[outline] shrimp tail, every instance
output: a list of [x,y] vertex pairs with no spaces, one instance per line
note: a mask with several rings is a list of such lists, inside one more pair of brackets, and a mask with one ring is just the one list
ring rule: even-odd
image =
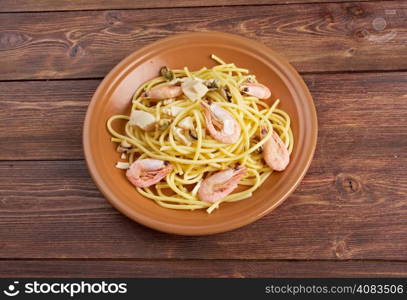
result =
[[[288,150],[284,143],[279,136],[274,130],[272,134],[263,145],[263,157],[267,165],[271,168],[276,171],[281,171],[285,170],[289,163],[290,159]],[[261,126],[260,130],[260,134],[263,139],[267,135],[268,131],[265,126]]]

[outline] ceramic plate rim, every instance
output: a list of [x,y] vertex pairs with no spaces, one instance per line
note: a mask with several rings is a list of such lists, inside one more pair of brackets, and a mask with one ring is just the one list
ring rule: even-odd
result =
[[[88,107],[83,127],[83,146],[84,154],[87,166],[93,180],[98,188],[109,202],[117,209],[130,218],[148,227],[164,232],[183,235],[205,235],[218,233],[232,230],[244,226],[257,220],[272,211],[286,199],[296,188],[302,180],[310,165],[315,151],[317,139],[318,126],[315,106],[311,95],[304,81],[294,68],[285,59],[268,47],[256,41],[237,35],[218,32],[193,32],[189,33],[177,34],[154,42],[133,52],[118,63],[106,76],[99,85],[94,94]],[[97,100],[102,97],[101,94],[106,94],[132,65],[138,60],[151,53],[151,50],[160,45],[164,45],[178,39],[182,39],[199,36],[204,39],[215,36],[227,39],[238,40],[253,43],[260,52],[265,53],[267,59],[271,59],[290,82],[296,89],[293,90],[298,93],[299,88],[307,101],[308,113],[310,117],[311,131],[309,139],[310,144],[304,159],[303,167],[295,180],[279,199],[279,200],[249,216],[242,217],[219,224],[188,229],[185,225],[176,225],[159,221],[146,216],[128,208],[105,184],[96,170],[96,164],[92,157],[90,142],[90,133],[91,113],[97,104]]]

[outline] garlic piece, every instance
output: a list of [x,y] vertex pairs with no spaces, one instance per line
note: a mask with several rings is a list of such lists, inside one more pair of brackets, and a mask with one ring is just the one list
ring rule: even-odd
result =
[[179,128],[180,127],[175,127],[174,130],[174,136],[178,139],[182,141],[185,145],[189,146],[191,145],[191,141],[183,134],[183,129]]
[[208,91],[208,89],[201,79],[196,79],[186,78],[181,85],[181,88],[183,92],[189,99],[194,101],[198,100],[204,96]]
[[174,117],[176,116],[184,110],[184,108],[176,106],[172,106],[168,107],[164,107],[162,110],[162,112],[170,116]]
[[175,99],[173,99],[169,98],[171,99],[166,99],[162,101],[163,106],[164,105],[167,105],[172,103],[175,102]]
[[124,169],[124,170],[129,168],[130,166],[130,164],[126,162],[117,162],[116,166],[115,167],[120,169]]
[[174,85],[179,84],[177,83],[183,82],[182,78],[175,78],[167,83],[170,83],[168,84]]
[[128,151],[130,149],[126,148],[125,148],[120,145],[118,145],[116,149],[116,151],[120,153],[124,153]]
[[178,126],[184,129],[194,129],[193,121],[192,117],[189,116],[181,120],[178,124]]
[[124,148],[131,148],[131,144],[126,141],[127,140],[122,140],[120,146]]
[[154,126],[156,121],[155,116],[147,112],[139,110],[133,110],[131,113],[130,120],[130,124],[138,127],[144,130],[149,131],[154,129]]

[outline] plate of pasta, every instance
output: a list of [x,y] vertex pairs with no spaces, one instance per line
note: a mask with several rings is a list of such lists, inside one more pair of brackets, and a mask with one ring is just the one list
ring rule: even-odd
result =
[[86,115],[83,138],[85,158],[93,179],[106,198],[120,211],[137,222],[164,232],[187,235],[202,235],[228,231],[255,221],[282,203],[300,182],[311,162],[317,139],[317,118],[311,95],[298,73],[284,59],[262,44],[236,35],[214,32],[180,34],[158,41],[135,52],[118,64],[104,79],[93,96]]

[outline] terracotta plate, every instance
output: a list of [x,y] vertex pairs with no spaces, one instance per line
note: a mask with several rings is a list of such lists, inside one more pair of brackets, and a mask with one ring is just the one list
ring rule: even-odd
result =
[[[104,79],[93,96],[87,112],[83,133],[84,152],[88,167],[97,186],[114,207],[137,222],[160,231],[185,235],[201,235],[218,233],[234,229],[250,223],[260,218],[274,209],[296,188],[310,165],[316,144],[317,134],[317,120],[314,105],[310,94],[302,79],[288,62],[263,44],[239,36],[215,32],[177,34],[176,35],[156,42],[133,53],[118,64]],[[277,98],[281,99],[280,107],[290,114],[295,143],[289,166],[283,173],[276,172],[254,193],[253,197],[239,202],[222,204],[220,208],[209,215],[204,210],[188,211],[173,210],[160,207],[153,201],[141,196],[127,180],[124,171],[114,168],[120,154],[115,151],[116,145],[111,142],[106,126],[107,119],[114,114],[130,114],[130,100],[137,87],[145,81],[157,76],[160,67],[165,65],[171,68],[182,68],[186,66],[192,71],[204,66],[211,67],[216,65],[209,57],[212,52],[228,62],[234,62],[237,66],[249,69],[251,73],[255,74],[260,82],[270,87],[273,94],[271,101]],[[123,124],[116,124],[118,130],[122,130]]]

